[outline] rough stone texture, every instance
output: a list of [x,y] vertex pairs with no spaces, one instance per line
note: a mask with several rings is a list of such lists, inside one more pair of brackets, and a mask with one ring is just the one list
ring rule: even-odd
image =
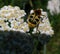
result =
[[[41,34],[28,35],[27,33],[23,33],[16,31],[18,32],[14,31],[8,31],[10,32],[6,31],[0,31],[0,54],[32,54],[32,53],[35,48],[40,51],[42,48],[43,50],[43,44],[47,43],[50,37],[51,36],[48,36],[44,34],[40,35]],[[37,41],[36,42],[36,40],[37,40]]]
[[4,31],[6,32],[0,32],[0,54],[32,54],[33,48],[33,41],[32,36],[29,35],[24,33],[16,32],[11,32],[13,31],[8,32]]

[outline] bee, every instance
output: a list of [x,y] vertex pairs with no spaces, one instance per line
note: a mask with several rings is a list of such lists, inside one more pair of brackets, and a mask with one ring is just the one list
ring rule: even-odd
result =
[[41,18],[42,20],[41,15],[41,10],[39,9],[37,9],[32,11],[34,12],[30,14],[27,19],[28,25],[30,29],[35,28],[36,26],[36,31],[38,31],[38,27],[41,21],[42,22]]

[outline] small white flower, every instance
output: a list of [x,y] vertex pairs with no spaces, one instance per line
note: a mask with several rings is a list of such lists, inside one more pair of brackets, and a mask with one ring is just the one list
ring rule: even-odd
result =
[[11,28],[15,27],[14,26],[14,24],[11,24]]
[[4,31],[4,28],[2,26],[0,29],[2,31]]
[[21,30],[19,31],[25,33],[24,30]]
[[7,11],[8,7],[6,6],[5,6],[1,8],[2,10],[6,9]]
[[36,28],[34,28],[32,34],[35,34],[36,32]]
[[21,9],[17,6],[15,6],[14,9],[18,11],[19,10]]
[[41,10],[42,13],[43,11],[43,9],[39,9]]
[[37,33],[33,31],[32,34],[33,34]]
[[34,13],[34,10],[32,10],[31,9],[30,14]]
[[10,24],[8,23],[10,22],[6,22],[6,25]]
[[16,29],[14,28],[11,29],[14,31],[16,31]]

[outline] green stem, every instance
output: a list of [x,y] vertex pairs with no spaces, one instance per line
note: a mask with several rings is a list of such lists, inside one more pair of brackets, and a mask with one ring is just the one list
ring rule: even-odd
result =
[[46,54],[46,44],[44,44],[44,52],[42,53]]
[[32,8],[33,6],[33,4],[31,0],[29,0],[29,2],[31,6]]

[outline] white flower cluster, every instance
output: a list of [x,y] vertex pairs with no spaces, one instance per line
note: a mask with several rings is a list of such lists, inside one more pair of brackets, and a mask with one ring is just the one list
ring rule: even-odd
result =
[[[54,33],[54,31],[53,31],[48,18],[47,16],[47,12],[42,11],[41,13],[43,13],[41,14],[45,16],[40,16],[43,18],[42,22],[40,22],[38,29],[41,33],[42,34],[53,35]],[[36,33],[36,29],[35,27],[33,33]]]
[[49,0],[48,3],[47,9],[49,9],[52,16],[54,14],[59,14],[60,12],[60,0]]
[[[20,9],[19,7],[15,6],[16,7],[9,6],[5,6],[1,8],[0,11],[0,30],[5,31],[3,30],[12,31],[10,30],[15,31],[17,31],[24,32],[24,33],[28,31],[29,31],[29,27],[27,22],[24,22],[23,16],[27,15],[26,14],[25,11]],[[44,34],[52,35],[54,33],[51,26],[50,25],[49,21],[47,17],[47,13],[42,10],[42,15],[46,16],[45,17],[41,16],[43,18],[43,22],[44,23],[40,22],[38,29],[41,33],[41,34],[46,33]],[[36,33],[36,28],[34,28],[32,33]],[[32,13],[33,13],[33,11],[29,12]]]
[[25,21],[24,23],[24,19],[22,17],[26,15],[25,11],[20,9],[18,6],[13,7],[9,5],[10,6],[5,6],[0,9],[0,30],[1,30],[5,31],[3,30],[11,31],[9,30],[18,31],[24,32],[29,31],[28,25]]

